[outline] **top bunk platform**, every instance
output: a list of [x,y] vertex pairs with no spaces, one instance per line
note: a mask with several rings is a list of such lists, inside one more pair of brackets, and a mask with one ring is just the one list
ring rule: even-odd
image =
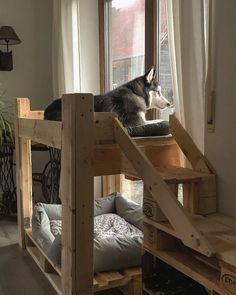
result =
[[[62,122],[44,120],[44,111],[32,111],[30,108],[30,100],[27,98],[21,98],[17,99],[17,104],[18,116],[16,123],[19,138],[29,141],[36,142],[57,149],[62,149],[63,144],[67,147],[69,142],[74,141],[81,145],[85,139],[88,140],[87,144],[89,144],[93,151],[91,155],[93,158],[95,176],[102,175],[121,174],[127,171],[129,164],[120,147],[117,143],[116,136],[115,127],[119,121],[114,113],[109,113],[103,112],[99,113],[93,112],[93,96],[90,94],[71,94],[63,96]],[[143,151],[154,166],[180,166],[180,149],[171,134],[164,136],[138,137],[132,138],[136,145]]]

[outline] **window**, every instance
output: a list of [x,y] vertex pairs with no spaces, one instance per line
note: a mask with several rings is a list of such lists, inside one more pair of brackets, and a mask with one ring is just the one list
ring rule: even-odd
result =
[[[166,4],[166,0],[100,0],[100,60],[101,82],[101,92],[105,92],[114,88],[136,77],[141,75],[152,66],[156,64],[159,69],[159,82],[162,87],[163,94],[173,103],[173,97],[169,47],[167,25]],[[128,194],[133,200],[140,203],[143,195],[143,187],[141,181],[121,180],[121,187],[116,187],[110,190],[122,190]],[[160,112],[155,111],[150,114],[152,119],[158,117],[168,120],[169,111],[164,110]]]
[[107,71],[106,74],[106,91],[110,90],[144,73],[144,61],[145,39],[145,0],[114,0],[112,1],[106,1],[106,12],[107,10],[106,19],[106,44],[105,48],[107,49],[106,56]]
[[[159,0],[159,37],[158,39],[159,43],[157,48],[159,49],[159,82],[162,88],[162,92],[165,97],[173,104],[173,92],[172,79],[170,59],[169,43],[168,34],[167,23],[166,4],[166,0]],[[169,109],[165,109],[167,110],[160,111],[160,117],[163,119],[168,120],[169,114],[171,110]]]

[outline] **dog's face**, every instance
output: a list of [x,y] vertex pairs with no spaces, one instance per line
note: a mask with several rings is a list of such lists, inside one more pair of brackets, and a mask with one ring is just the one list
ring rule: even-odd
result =
[[148,109],[155,108],[163,109],[170,106],[170,102],[163,96],[161,92],[161,88],[156,79],[156,72],[154,68],[152,68],[149,72],[145,74],[145,77],[148,87],[149,104]]

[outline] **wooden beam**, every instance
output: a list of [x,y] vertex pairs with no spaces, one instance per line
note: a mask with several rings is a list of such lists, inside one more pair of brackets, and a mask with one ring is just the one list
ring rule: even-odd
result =
[[16,172],[17,194],[17,210],[18,226],[19,244],[23,249],[25,246],[25,226],[30,226],[31,222],[32,212],[32,175],[31,152],[31,141],[28,139],[19,137],[19,119],[29,112],[30,108],[30,102],[28,98],[20,98],[16,100],[15,130],[15,140],[16,162]]
[[58,149],[61,149],[61,133],[62,123],[60,122],[35,119],[29,119],[21,118],[18,120],[19,128],[19,136],[24,138],[29,139],[38,143],[44,144]]
[[62,294],[67,295],[84,295],[93,294],[93,250],[94,194],[94,183],[93,158],[94,140],[93,101],[93,96],[90,94],[71,94],[63,96],[62,113],[63,122],[62,137],[62,147],[61,180],[60,197],[62,201],[62,221],[63,225],[62,238]]
[[183,208],[181,206],[173,193],[163,180],[160,175],[142,151],[138,147],[121,124],[118,119],[115,118],[115,137],[117,142],[126,156],[132,164],[144,182],[147,188],[152,195],[154,199],[159,205],[161,209],[168,219],[173,227],[181,238],[184,244],[202,253],[207,256],[211,256],[215,254],[214,250],[203,235],[194,227],[190,219]]
[[171,133],[181,149],[184,154],[187,158],[191,164],[194,170],[199,171],[210,173],[214,173],[214,170],[201,152],[196,145],[190,136],[187,132],[183,127],[175,115],[171,115],[170,118],[170,129]]

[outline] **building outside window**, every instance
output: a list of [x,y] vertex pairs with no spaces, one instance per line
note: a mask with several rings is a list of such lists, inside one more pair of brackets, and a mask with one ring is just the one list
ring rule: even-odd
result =
[[[167,24],[166,5],[166,0],[114,0],[103,0],[104,6],[104,32],[105,63],[104,67],[105,71],[104,78],[105,76],[105,91],[111,90],[145,73],[145,69],[149,70],[145,64],[145,43],[149,37],[144,35],[149,32],[149,28],[144,27],[151,24],[145,18],[147,6],[152,2],[155,2],[156,12],[155,10],[156,21],[152,25],[157,26],[154,28],[150,28],[150,30],[156,32],[156,43],[153,48],[149,48],[148,52],[156,56],[156,65],[158,69],[158,79],[163,93],[168,100],[173,103],[172,79],[171,74]],[[126,179],[122,181],[122,188],[125,193],[136,202],[140,203],[143,195],[143,188],[142,181],[130,181]],[[169,114],[165,110],[156,113],[160,118],[167,119]]]

